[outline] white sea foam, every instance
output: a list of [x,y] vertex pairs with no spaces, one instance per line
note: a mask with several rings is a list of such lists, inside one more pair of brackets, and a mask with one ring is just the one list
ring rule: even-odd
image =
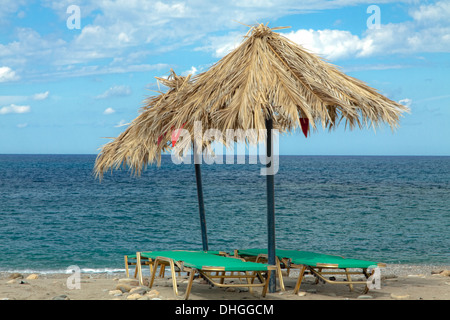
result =
[[[69,269],[52,269],[48,270],[34,269],[0,269],[0,273],[10,273],[33,274],[71,274],[73,270]],[[104,273],[108,274],[117,273],[125,273],[125,269],[115,268],[81,268],[80,271],[85,274],[102,274]]]

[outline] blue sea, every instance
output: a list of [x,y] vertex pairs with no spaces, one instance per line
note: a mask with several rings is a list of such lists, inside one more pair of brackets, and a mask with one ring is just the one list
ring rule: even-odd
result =
[[[202,249],[194,165],[172,163],[170,156],[163,156],[161,167],[149,166],[141,177],[133,177],[127,169],[106,174],[102,182],[95,178],[93,172],[96,155],[0,155],[0,271],[61,272],[74,265],[88,272],[119,271],[124,269],[123,256],[138,251],[161,249]],[[316,156],[280,156],[279,170],[275,177],[276,241],[277,248],[305,250],[398,264],[450,264],[450,157]],[[261,164],[229,164],[202,165],[202,171],[209,246],[210,250],[232,250],[236,248],[267,247],[266,210],[266,177],[260,174]]]

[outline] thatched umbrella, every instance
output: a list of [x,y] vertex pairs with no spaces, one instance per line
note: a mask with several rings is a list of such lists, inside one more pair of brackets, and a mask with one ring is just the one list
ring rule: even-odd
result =
[[[144,101],[144,105],[141,109],[141,114],[136,118],[132,122],[125,131],[112,141],[104,145],[97,157],[94,169],[96,176],[101,180],[105,172],[109,169],[113,170],[128,166],[135,175],[141,175],[143,169],[149,164],[156,162],[160,165],[161,161],[161,154],[170,151],[176,142],[177,136],[172,129],[168,131],[164,129],[173,117],[180,116],[174,107],[179,93],[187,87],[191,85],[190,76],[185,77],[177,75],[172,69],[168,78],[155,78],[169,89],[166,92],[149,98]],[[200,163],[195,163],[195,167],[201,229],[203,250],[208,251],[208,246],[204,203]],[[193,123],[186,117],[182,127],[187,130],[193,130]],[[207,143],[203,146],[208,147]]]
[[[371,126],[376,127],[383,123],[388,124],[393,129],[397,127],[401,113],[409,110],[406,107],[387,98],[361,81],[343,73],[339,69],[274,31],[281,28],[270,29],[265,25],[261,24],[251,28],[244,41],[235,49],[215,64],[205,72],[193,77],[192,84],[181,91],[171,106],[178,112],[162,129],[167,132],[172,128],[181,128],[188,114],[191,121],[201,121],[203,129],[214,128],[224,133],[229,129],[247,129],[267,130],[267,156],[272,157],[271,129],[275,128],[284,131],[292,131],[305,126],[315,129],[318,125],[330,129],[334,128],[343,120],[348,128]],[[268,232],[268,247],[269,263],[275,264],[274,175],[267,174]],[[249,136],[240,137],[236,135],[235,140],[249,142]],[[276,290],[273,282],[270,291]]]
[[[334,129],[343,119],[348,128],[378,126],[384,122],[394,128],[398,125],[400,115],[408,109],[382,95],[361,81],[343,73],[339,69],[274,31],[281,28],[271,29],[261,24],[251,28],[245,39],[238,47],[215,64],[205,72],[186,80],[174,90],[158,97],[152,102],[151,107],[138,117],[127,130],[115,140],[104,147],[96,162],[96,172],[101,174],[109,168],[117,168],[128,163],[138,174],[143,167],[158,158],[166,148],[157,143],[162,137],[167,140],[173,130],[180,128],[187,129],[192,135],[194,121],[200,121],[203,131],[213,128],[223,132],[230,130],[264,130],[268,157],[272,159],[272,128],[282,131],[293,131],[301,127],[305,132],[320,125],[324,128]],[[275,233],[274,178],[273,174],[267,174],[267,195],[268,247],[269,263],[275,264]],[[232,139],[239,142],[254,143],[261,140],[261,136],[236,135]],[[269,290],[273,293],[275,289],[274,276]],[[202,141],[201,146],[207,145],[209,141]]]

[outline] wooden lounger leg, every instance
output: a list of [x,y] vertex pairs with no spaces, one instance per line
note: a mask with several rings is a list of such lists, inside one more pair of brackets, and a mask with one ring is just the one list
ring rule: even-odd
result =
[[262,297],[265,297],[268,289],[269,283],[271,272],[271,271],[270,269],[267,273],[267,278],[264,280],[266,281],[262,291]]
[[128,279],[129,277],[129,273],[128,262],[128,258],[126,254],[124,257],[125,262],[126,276]]
[[139,284],[142,285],[143,285],[143,278],[141,266],[141,254],[142,253],[138,252],[136,254],[136,268],[139,280]]
[[283,278],[281,268],[280,260],[276,256],[276,264],[277,270],[280,286],[282,291],[285,291],[284,281]]
[[157,270],[159,264],[161,264],[161,268],[165,263],[169,263],[171,270],[172,277],[173,289],[175,296],[178,296],[178,291],[176,279],[176,271],[175,273],[174,263],[172,259],[168,259],[157,257],[154,262],[153,270],[150,281],[149,285],[150,289],[153,285]]
[[[320,280],[320,279],[317,275],[315,278],[315,284],[318,284]],[[322,268],[318,268],[317,272],[319,275],[322,271]]]
[[[247,271],[244,273],[248,276],[252,276],[247,278],[247,282],[249,285],[253,284],[254,280],[255,276],[256,277],[255,273],[251,274]],[[253,289],[250,285],[248,288],[250,294],[253,294]]]
[[[364,275],[365,275],[366,279],[369,279],[370,276],[374,274],[375,270],[372,270],[372,272],[370,275],[367,271],[367,268],[363,268],[362,270]],[[366,284],[364,290],[363,289],[363,294],[367,294],[369,292],[369,288],[368,284]]]
[[154,260],[150,259],[149,260],[149,266],[150,276],[152,274],[153,270],[153,265],[152,261]]
[[[286,291],[285,290],[284,282],[281,269],[281,265],[280,261],[278,257],[275,257],[276,261],[276,276],[278,277],[280,285],[280,287],[282,291]],[[260,263],[262,259],[263,259],[268,262],[268,258],[267,254],[259,254],[256,258],[255,262]]]
[[304,274],[307,268],[305,265],[303,265],[300,271],[298,279],[296,285],[294,289],[294,294],[298,294],[302,280],[303,280]]
[[188,300],[189,296],[192,286],[194,278],[195,272],[195,270],[191,269],[190,268],[189,277],[189,278],[186,290],[185,297],[185,298],[183,299]]
[[347,281],[350,283],[348,284],[349,286],[350,291],[353,291],[353,286],[350,274],[348,272],[348,268],[345,268],[345,274],[346,272]]
[[169,262],[171,270],[172,277],[173,289],[176,296],[178,296],[178,292],[177,285],[176,276],[175,267],[174,263],[172,259],[170,259]]
[[159,262],[159,261],[157,258],[154,262],[153,267],[153,272],[152,270],[150,279],[149,283],[149,287],[152,288],[153,285],[156,272]]
[[291,270],[290,264],[288,259],[285,259],[284,262],[286,266],[287,277],[288,276],[289,278],[290,272],[290,268]]

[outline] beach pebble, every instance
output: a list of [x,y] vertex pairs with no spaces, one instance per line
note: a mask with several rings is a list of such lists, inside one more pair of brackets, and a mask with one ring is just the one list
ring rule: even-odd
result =
[[405,300],[410,298],[410,295],[406,294],[397,294],[391,293],[391,298],[398,300]]
[[126,284],[118,284],[115,289],[118,290],[122,291],[124,293],[128,293],[132,288],[132,287]]
[[126,299],[129,300],[137,300],[143,297],[141,296],[143,295],[141,295],[137,293],[133,293],[133,294],[128,295]]
[[301,297],[308,295],[307,294],[307,292],[298,292],[298,294],[297,295]]
[[139,286],[139,281],[137,279],[131,278],[123,278],[118,280],[119,284],[125,284],[129,286]]
[[53,297],[52,301],[53,300],[70,300],[68,296],[64,295],[61,295],[57,296]]
[[441,273],[442,272],[444,271],[442,270],[432,270],[431,273],[433,275],[437,275]]
[[39,275],[37,274],[31,274],[25,279],[29,280],[33,280],[38,279]]
[[120,296],[124,293],[120,290],[111,290],[110,292],[109,290],[109,295]]
[[146,287],[136,287],[134,288],[133,288],[128,292],[133,293],[137,293],[142,295],[148,292],[149,290],[150,292],[150,288]]
[[450,270],[444,270],[438,274],[441,274],[439,275],[446,276],[450,276]]
[[160,295],[160,292],[154,289],[151,290],[144,295],[149,296],[147,297],[152,298],[156,297]]

